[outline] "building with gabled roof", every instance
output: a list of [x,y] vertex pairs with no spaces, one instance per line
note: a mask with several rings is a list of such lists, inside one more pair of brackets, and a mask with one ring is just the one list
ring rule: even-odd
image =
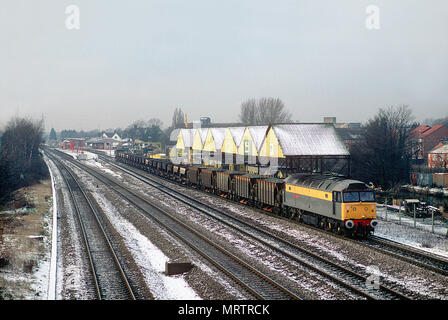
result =
[[409,132],[409,135],[419,135],[423,133],[425,131],[431,128],[429,125],[420,125]]
[[225,136],[226,128],[208,128],[207,135],[203,146],[202,153],[202,163],[209,165],[220,165],[222,162],[222,148]]
[[237,154],[238,148],[242,140],[245,129],[245,127],[228,127],[227,129],[226,127],[225,135],[222,147],[222,152],[224,153],[233,154]]
[[269,127],[268,125],[264,125],[260,126],[246,126],[240,145],[238,147],[238,152],[237,154],[242,156],[249,157],[257,157],[259,150],[266,135],[267,131]]
[[208,132],[208,128],[196,128],[194,132],[193,142],[192,147],[194,151],[202,151],[203,148],[207,137]]
[[285,173],[292,172],[337,172],[345,175],[349,175],[350,169],[350,154],[347,148],[335,129],[334,125],[330,123],[295,123],[293,124],[280,124],[270,126],[260,149],[259,158],[261,164],[275,165],[284,169]]
[[177,140],[175,147],[177,154],[177,156],[181,158],[180,162],[190,163],[192,160],[193,153],[192,151],[193,141],[195,129],[179,129],[178,128],[179,132]]

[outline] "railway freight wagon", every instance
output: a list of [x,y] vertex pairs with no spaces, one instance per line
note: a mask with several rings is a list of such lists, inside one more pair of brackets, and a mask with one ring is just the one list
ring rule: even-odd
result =
[[200,176],[199,174],[201,169],[207,167],[201,166],[189,166],[187,170],[187,185],[198,186],[199,186]]
[[168,170],[172,170],[170,171],[170,175],[168,175],[168,178],[177,182],[184,184],[186,183],[186,174],[187,170],[186,166],[178,164],[172,164],[172,162],[170,166],[169,164],[167,167]]
[[217,180],[217,173],[220,172],[224,171],[223,169],[215,168],[204,168],[200,169],[200,178],[201,188],[205,190],[208,190],[212,192],[216,192],[217,188],[216,184]]
[[216,186],[218,191],[223,195],[230,199],[234,199],[235,195],[235,188],[234,186],[235,182],[234,177],[238,175],[243,175],[243,173],[238,171],[229,171],[225,170],[227,171],[220,171],[216,173],[217,177]]
[[234,176],[234,188],[235,196],[237,201],[242,201],[251,205],[253,205],[257,199],[256,198],[256,187],[257,179],[261,178],[261,176],[253,174],[247,174],[243,175],[238,175]]
[[275,178],[262,178],[257,180],[257,186],[256,190],[257,194],[257,206],[276,213],[280,213],[282,207],[283,201],[284,180]]

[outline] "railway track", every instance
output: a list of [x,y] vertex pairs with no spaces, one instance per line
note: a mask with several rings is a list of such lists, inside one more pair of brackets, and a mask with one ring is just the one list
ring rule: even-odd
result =
[[[332,234],[336,237],[349,241],[355,242],[370,249],[374,249],[382,253],[393,257],[400,260],[439,274],[446,276],[448,276],[448,259],[438,255],[429,253],[394,241],[374,236],[367,240],[352,239],[336,234]],[[275,217],[281,219],[290,221],[292,220],[275,215],[268,211],[251,207],[253,209]],[[295,221],[304,226],[323,233],[328,231],[317,228],[313,226]],[[109,160],[107,156],[97,153],[101,158],[104,161],[116,166],[117,165]],[[158,176],[158,178],[174,183],[176,183],[163,177]],[[219,197],[213,194],[209,194],[214,197]],[[218,198],[227,200],[227,199],[220,197]]]
[[438,256],[427,253],[417,249],[411,248],[408,246],[390,240],[375,236],[373,236],[369,239],[362,242],[367,244],[368,246],[374,247],[379,251],[410,263],[443,275],[448,277],[448,260]]
[[320,254],[305,249],[278,237],[273,234],[259,228],[253,226],[241,220],[213,208],[206,204],[185,195],[176,190],[161,184],[155,180],[146,176],[142,176],[139,172],[134,169],[127,169],[117,165],[101,155],[101,159],[143,182],[148,184],[162,192],[190,206],[225,225],[226,225],[274,250],[284,256],[321,275],[333,282],[349,290],[359,296],[369,299],[408,299],[411,298],[393,289],[383,285],[379,285],[376,289],[367,285],[369,278],[359,274],[349,269],[324,258]]
[[140,210],[140,213],[156,222],[176,237],[180,239],[207,260],[235,281],[256,298],[261,299],[283,300],[290,299],[302,299],[299,295],[291,291],[261,271],[255,268],[235,254],[230,252],[221,246],[194,229],[168,212],[156,207],[136,193],[130,190],[122,184],[87,166],[83,165],[64,154],[63,155],[66,159],[76,166],[94,177],[106,185]]
[[72,200],[81,231],[92,274],[96,295],[99,300],[107,299],[118,300],[135,300],[135,296],[128,279],[124,272],[110,241],[103,227],[97,211],[95,207],[81,186],[78,180],[71,170],[67,167],[55,157],[48,153],[47,154],[52,161],[53,161],[60,172],[66,185]]

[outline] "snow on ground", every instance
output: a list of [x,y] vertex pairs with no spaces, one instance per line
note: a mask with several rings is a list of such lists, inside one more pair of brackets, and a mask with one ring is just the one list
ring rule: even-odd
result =
[[[380,203],[377,207],[377,217],[382,220],[386,221],[390,221],[399,224],[401,218],[401,224],[412,227],[414,226],[414,218],[404,214],[403,212],[400,214],[397,212],[389,210],[386,211],[384,207]],[[429,218],[416,218],[416,228],[430,232],[432,232],[432,221],[431,217]],[[434,224],[434,233],[442,236],[446,236],[448,231],[448,224],[439,220],[435,219]]]
[[47,300],[55,300],[56,290],[56,283],[57,261],[57,210],[58,212],[57,206],[55,186],[55,179],[53,173],[52,167],[50,164],[51,160],[50,160],[44,155],[44,159],[49,169],[52,186],[52,196],[53,200],[52,209],[52,217],[51,240],[51,256],[49,272],[49,276],[47,296]]
[[142,268],[142,272],[145,276],[146,280],[155,299],[171,300],[176,299],[200,299],[184,280],[182,276],[178,276],[170,277],[163,274],[165,270],[165,264],[169,259],[128,221],[118,214],[116,209],[112,207],[108,201],[104,199],[102,195],[95,192],[93,194],[97,202],[101,205],[109,220],[114,221],[114,226],[120,234],[125,235],[124,240],[136,261],[137,264]]
[[379,220],[378,226],[375,229],[374,235],[381,237],[407,245],[414,247],[418,249],[442,256],[448,258],[448,238],[445,237],[438,234],[434,234],[429,231],[414,228],[410,226],[389,221]]
[[122,178],[121,174],[119,174],[105,167],[96,159],[92,159],[85,161],[85,164],[99,169],[103,171],[108,174],[120,179]]
[[[164,274],[165,268],[165,263],[169,260],[163,253],[135,228],[133,224],[124,218],[118,213],[116,208],[100,193],[96,192],[91,192],[97,202],[101,205],[103,210],[118,232],[122,235],[125,242],[136,262],[140,267],[150,289],[155,299],[168,300],[199,300],[200,298],[186,282],[182,275],[174,276],[167,276]],[[96,189],[90,186],[91,190]],[[83,180],[87,183],[87,179]]]
[[78,157],[82,157],[83,155],[84,154],[86,158],[82,160],[85,160],[98,159],[98,155],[96,154],[85,151],[84,150],[82,154],[80,150],[79,152],[75,150],[74,152],[71,150],[62,149],[58,149],[58,150],[67,154],[71,156],[75,159],[78,159]]
[[[54,297],[57,300],[65,299],[69,296],[64,296],[71,291],[74,295],[68,297],[75,299],[85,299],[90,297],[88,291],[87,284],[85,278],[86,277],[85,270],[81,263],[84,249],[79,245],[82,241],[79,234],[76,230],[76,221],[73,214],[75,210],[70,199],[70,195],[65,185],[62,175],[53,162],[49,161],[49,167],[53,175],[55,188],[60,190],[62,194],[62,199],[58,199],[56,193],[56,206],[59,200],[63,207],[57,209],[63,211],[59,213],[64,216],[63,220],[65,220],[71,240],[70,253],[64,252],[68,257],[66,266],[63,262],[64,258],[58,253],[67,248],[62,246],[62,239],[59,238],[57,245],[57,267],[55,264],[56,272],[56,293]],[[60,237],[64,235],[59,228],[57,236]],[[52,298],[48,295],[48,299]]]

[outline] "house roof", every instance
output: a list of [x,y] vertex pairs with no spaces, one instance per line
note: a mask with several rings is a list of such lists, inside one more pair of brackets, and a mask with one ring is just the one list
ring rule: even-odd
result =
[[409,134],[412,135],[417,134],[417,135],[421,134],[432,127],[429,126],[427,125],[421,125],[415,128],[411,131],[410,132]]
[[273,129],[285,156],[309,156],[313,155],[328,156],[348,156],[349,153],[345,145],[336,132],[333,124],[328,124],[323,123],[319,124],[293,124],[273,125]]
[[420,135],[424,136],[422,137],[427,136],[432,133],[438,130],[444,126],[445,125],[438,124],[440,125],[436,125],[429,129],[425,131]]
[[433,148],[429,153],[441,154],[445,154],[448,153],[448,145],[446,142],[445,144],[441,142]]

